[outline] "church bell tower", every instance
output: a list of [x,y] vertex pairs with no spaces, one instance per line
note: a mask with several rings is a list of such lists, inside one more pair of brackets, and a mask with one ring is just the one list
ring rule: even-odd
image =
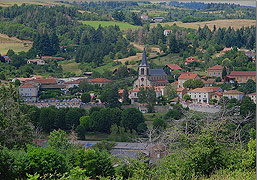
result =
[[139,66],[139,79],[138,77],[139,82],[138,86],[148,86],[151,84],[147,83],[147,81],[149,75],[150,67],[148,63],[147,62],[146,51],[144,47],[143,54],[141,64]]

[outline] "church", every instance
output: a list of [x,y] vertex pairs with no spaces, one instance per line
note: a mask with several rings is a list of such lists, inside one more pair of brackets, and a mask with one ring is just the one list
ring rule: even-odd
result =
[[139,88],[145,86],[145,87],[150,86],[166,86],[168,83],[168,77],[166,73],[165,73],[163,69],[150,69],[150,67],[148,63],[147,62],[146,51],[144,47],[144,49],[141,63],[139,66],[139,74],[138,78],[134,83],[134,89]]

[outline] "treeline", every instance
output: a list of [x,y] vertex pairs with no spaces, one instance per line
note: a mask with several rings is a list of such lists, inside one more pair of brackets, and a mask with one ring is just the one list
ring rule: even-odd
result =
[[123,110],[116,108],[108,108],[92,107],[88,112],[84,109],[78,108],[62,108],[58,109],[53,106],[39,109],[35,106],[31,106],[24,109],[28,115],[31,121],[34,126],[40,128],[44,132],[48,133],[54,130],[61,129],[66,131],[70,131],[71,129],[75,129],[81,139],[85,139],[85,133],[91,131],[89,132],[94,132],[111,133],[111,127],[114,125],[125,128],[125,130],[139,132],[143,132],[148,128],[144,122],[144,118],[141,112],[134,108],[130,108]]

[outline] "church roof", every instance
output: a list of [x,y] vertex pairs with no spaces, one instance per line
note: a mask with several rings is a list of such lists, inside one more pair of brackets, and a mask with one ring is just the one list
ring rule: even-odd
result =
[[145,47],[143,51],[142,60],[140,66],[149,66],[147,62],[146,52]]
[[165,76],[166,74],[163,69],[150,69],[150,75],[153,76]]

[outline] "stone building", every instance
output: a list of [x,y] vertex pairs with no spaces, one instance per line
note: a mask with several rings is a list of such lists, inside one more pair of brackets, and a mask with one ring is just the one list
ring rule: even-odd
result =
[[150,69],[150,67],[147,61],[146,52],[144,48],[142,60],[140,65],[139,66],[139,74],[138,78],[134,83],[134,89],[145,86],[145,87],[150,86],[166,86],[168,83],[168,77],[166,73],[165,73],[163,69]]

